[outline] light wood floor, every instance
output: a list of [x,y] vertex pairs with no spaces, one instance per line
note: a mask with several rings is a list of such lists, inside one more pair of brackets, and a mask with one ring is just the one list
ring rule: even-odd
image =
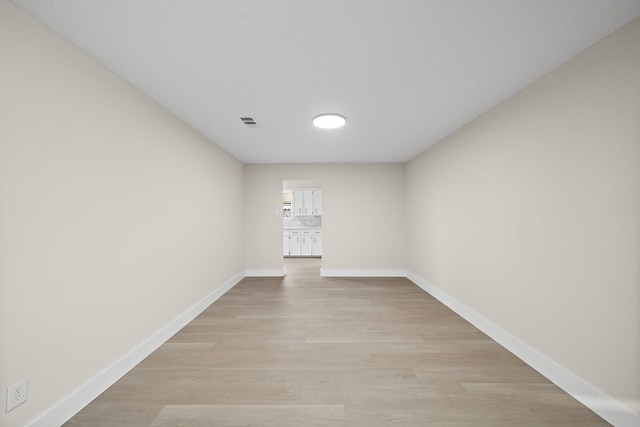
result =
[[608,424],[507,351],[406,279],[321,278],[319,274],[320,259],[285,259],[286,278],[246,278],[68,422],[65,426],[317,426],[377,427],[382,426],[600,426]]

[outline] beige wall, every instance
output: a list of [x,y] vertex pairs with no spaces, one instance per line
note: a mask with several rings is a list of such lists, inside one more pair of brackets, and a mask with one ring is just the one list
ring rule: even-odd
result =
[[640,414],[640,44],[640,20],[636,20],[408,163],[407,168],[407,229],[409,269],[598,389]]
[[310,165],[245,165],[245,263],[248,269],[281,269],[283,264],[282,249],[282,192],[283,180],[316,180],[321,182],[323,202],[323,250],[322,269],[404,269],[404,164],[315,164]]
[[[243,165],[6,0],[0,0],[0,389],[3,393],[0,426],[22,426],[48,409],[232,277],[244,271],[242,247],[242,219],[229,205],[242,209]],[[4,390],[26,377],[30,378],[29,401],[6,415],[4,408]]]

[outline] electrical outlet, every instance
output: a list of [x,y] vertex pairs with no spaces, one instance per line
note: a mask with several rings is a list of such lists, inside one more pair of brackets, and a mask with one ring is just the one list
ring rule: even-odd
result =
[[12,386],[7,389],[7,412],[9,412],[18,406],[22,404],[27,401],[28,389],[28,378],[26,378],[19,383]]

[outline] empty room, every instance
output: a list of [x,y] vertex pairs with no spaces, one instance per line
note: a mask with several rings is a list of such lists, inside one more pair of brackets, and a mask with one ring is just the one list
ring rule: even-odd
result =
[[194,426],[640,426],[640,0],[218,1],[0,0],[0,387],[3,397],[1,427]]

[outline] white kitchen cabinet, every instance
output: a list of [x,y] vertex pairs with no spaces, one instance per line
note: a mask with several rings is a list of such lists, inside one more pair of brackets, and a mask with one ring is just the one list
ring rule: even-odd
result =
[[321,256],[322,254],[322,232],[320,231],[313,231],[311,237],[311,255],[314,256]]
[[299,216],[303,215],[303,191],[301,190],[296,190],[292,191],[292,212],[294,216]]
[[293,231],[291,232],[290,233],[290,255],[300,255],[301,241],[301,233],[298,231]]
[[310,230],[296,231],[287,230],[283,232],[283,256],[322,256],[322,235],[321,231]]
[[322,215],[322,198],[320,189],[300,189],[292,191],[292,212],[294,216],[317,215]]
[[302,231],[301,234],[300,255],[305,256],[311,256],[312,254],[312,232],[310,231]]
[[298,256],[302,253],[300,251],[301,243],[301,232],[297,231],[283,231],[283,256]]
[[313,191],[312,189],[312,214],[315,215],[322,215],[322,190],[318,189],[314,189]]
[[303,190],[303,195],[302,199],[303,209],[302,208],[303,215],[313,215],[313,191],[311,190]]
[[290,241],[289,243],[290,236],[290,232],[288,231],[284,231],[283,234],[283,255],[286,256],[290,255]]

